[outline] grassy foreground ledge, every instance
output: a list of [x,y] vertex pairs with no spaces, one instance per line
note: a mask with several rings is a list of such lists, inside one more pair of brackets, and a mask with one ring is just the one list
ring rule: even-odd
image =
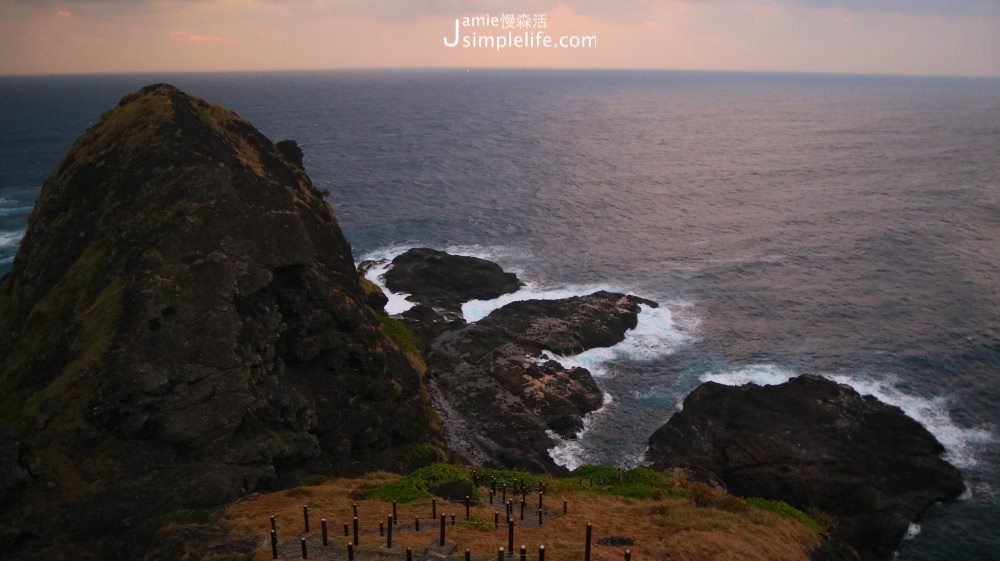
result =
[[[562,478],[511,471],[433,464],[404,476],[376,471],[357,478],[337,478],[273,493],[251,495],[231,505],[221,519],[232,539],[253,539],[257,544],[256,560],[271,559],[270,516],[275,516],[282,559],[300,559],[300,537],[307,537],[310,559],[346,559],[346,544],[354,538],[344,535],[344,525],[353,523],[353,504],[357,504],[360,532],[354,559],[393,559],[412,547],[415,559],[423,559],[427,548],[437,546],[439,528],[432,516],[432,501],[436,501],[436,515],[447,514],[446,539],[458,547],[452,555],[459,560],[467,547],[475,560],[495,558],[498,547],[508,547],[505,509],[498,498],[489,505],[491,479],[496,478],[499,495],[506,484],[508,499],[514,499],[515,551],[526,544],[530,559],[537,559],[538,545],[545,545],[547,561],[583,560],[586,523],[593,524],[592,560],[621,560],[627,547],[635,560],[718,560],[805,561],[822,540],[824,530],[814,518],[781,502],[738,498],[670,474],[642,468],[626,471],[600,466],[585,466]],[[470,519],[465,519],[465,505],[434,497],[429,490],[442,484],[471,480],[474,468],[479,483],[471,498]],[[395,498],[398,521],[391,550],[386,548],[386,537],[378,535],[379,522],[386,522]],[[524,522],[520,520],[521,493],[514,494],[513,487],[523,481],[528,489]],[[633,545],[600,545],[599,540],[612,537],[631,538]],[[544,485],[542,526],[537,521],[538,485]],[[329,547],[321,544],[320,518],[328,521]],[[304,532],[303,505],[309,508],[310,532]],[[499,530],[493,526],[496,511],[500,519]],[[415,531],[415,519],[420,517],[420,531]],[[563,500],[567,502],[568,512],[563,516]]]

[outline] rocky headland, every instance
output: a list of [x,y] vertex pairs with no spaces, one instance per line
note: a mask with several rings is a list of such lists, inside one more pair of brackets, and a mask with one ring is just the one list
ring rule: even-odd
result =
[[175,538],[165,529],[208,521],[212,509],[253,491],[294,484],[310,474],[410,468],[445,455],[422,375],[367,304],[351,254],[331,209],[303,171],[301,151],[292,142],[274,144],[233,112],[189,96],[168,85],[153,85],[123,99],[77,140],[43,188],[11,272],[0,282],[0,513],[0,557],[7,559],[181,559],[200,540]]

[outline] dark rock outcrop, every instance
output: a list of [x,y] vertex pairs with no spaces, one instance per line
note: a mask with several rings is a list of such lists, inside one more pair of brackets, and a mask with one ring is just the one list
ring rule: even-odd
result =
[[[816,376],[801,376],[781,385],[729,387],[714,383],[703,384],[687,397],[681,410],[650,438],[648,458],[658,469],[677,466],[708,473],[724,482],[731,493],[783,500],[803,510],[813,506],[834,516],[838,522],[835,538],[853,547],[863,560],[889,560],[911,521],[920,517],[932,503],[957,497],[964,489],[961,473],[941,458],[944,448],[927,430],[896,407],[883,404],[873,397],[860,395],[849,387]],[[843,548],[827,547],[827,551],[839,551],[842,558]]]
[[440,309],[455,312],[459,311],[462,303],[476,299],[492,299],[519,289],[522,285],[514,273],[505,272],[500,266],[490,261],[472,256],[454,255],[441,251],[428,248],[413,248],[393,259],[391,269],[384,275],[386,287],[393,291],[411,295],[411,300]]
[[[527,469],[556,473],[564,471],[547,454],[554,443],[550,433],[572,438],[583,426],[583,415],[601,407],[604,396],[588,370],[581,368],[564,368],[558,361],[541,359],[545,350],[563,354],[575,354],[594,347],[611,346],[623,340],[627,331],[636,327],[641,303],[655,307],[656,303],[635,297],[601,291],[590,295],[550,301],[533,300],[512,302],[475,323],[451,322],[435,319],[427,310],[405,317],[417,333],[429,333],[433,336],[425,344],[435,405],[444,418],[450,451],[462,458],[478,464]],[[429,322],[437,329],[421,328]]]
[[0,548],[5,559],[177,559],[189,547],[209,547],[189,536],[215,507],[255,490],[294,482],[311,473],[344,473],[375,469],[407,469],[442,447],[417,361],[406,355],[386,332],[360,286],[352,255],[332,211],[302,169],[301,150],[293,143],[273,144],[238,115],[160,84],[125,97],[75,143],[43,188],[11,272],[0,281],[0,511]]

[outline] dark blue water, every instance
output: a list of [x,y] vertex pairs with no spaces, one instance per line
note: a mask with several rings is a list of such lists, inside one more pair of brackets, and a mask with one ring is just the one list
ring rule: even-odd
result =
[[630,464],[641,458],[646,438],[701,379],[779,381],[803,371],[826,374],[903,407],[942,439],[969,482],[970,498],[933,508],[916,537],[903,543],[900,559],[997,559],[1000,554],[999,506],[1000,458],[995,438],[1000,411],[1000,80],[658,72],[398,71],[270,74],[0,78],[0,267],[6,271],[40,185],[75,137],[123,95],[149,82],[166,81],[240,112],[272,139],[296,138],[305,149],[307,169],[319,187],[326,188],[357,258],[411,245],[450,247],[489,256],[522,273],[535,292],[569,293],[605,284],[665,302],[664,314],[646,317],[643,332],[612,352],[573,359],[593,366],[612,402],[564,452],[578,460]]

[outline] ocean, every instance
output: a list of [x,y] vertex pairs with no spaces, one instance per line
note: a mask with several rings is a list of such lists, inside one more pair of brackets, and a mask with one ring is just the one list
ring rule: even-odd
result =
[[465,69],[221,74],[0,77],[0,274],[8,270],[41,184],[77,136],[124,95],[148,83],[164,81],[237,111],[275,141],[293,137],[303,146],[307,171],[333,204],[356,259],[385,258],[417,245],[486,257],[521,275],[526,289],[501,301],[467,303],[463,311],[473,320],[513,298],[560,297],[608,288],[658,300],[662,308],[643,310],[639,326],[620,345],[560,359],[591,368],[606,395],[604,408],[588,418],[585,433],[552,449],[555,459],[570,466],[588,462],[632,466],[641,462],[647,438],[701,381],[778,383],[803,372],[825,375],[901,407],[935,434],[968,480],[963,499],[934,507],[898,551],[901,561],[1000,559],[1000,449],[1000,80],[987,79],[697,72],[492,70]]

